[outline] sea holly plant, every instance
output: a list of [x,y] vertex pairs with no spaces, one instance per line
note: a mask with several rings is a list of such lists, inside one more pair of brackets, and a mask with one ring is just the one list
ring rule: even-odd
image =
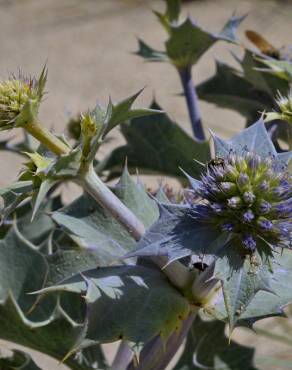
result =
[[[25,140],[15,146],[3,141],[3,148],[21,153],[27,158],[16,182],[0,189],[2,201],[0,237],[0,338],[44,353],[66,363],[71,370],[81,370],[161,370],[165,370],[181,346],[182,353],[174,369],[230,369],[255,370],[258,366],[253,349],[236,343],[236,326],[252,326],[260,319],[283,314],[283,308],[292,301],[290,282],[292,274],[291,233],[292,191],[291,164],[292,152],[276,150],[264,123],[270,119],[270,110],[249,127],[227,141],[212,133],[211,145],[214,156],[210,159],[210,145],[204,139],[197,119],[194,126],[195,139],[191,138],[154,103],[150,109],[133,108],[140,91],[118,103],[109,102],[105,108],[98,105],[82,114],[71,126],[76,128],[74,143],[45,129],[39,119],[38,113],[45,91],[47,72],[46,66],[38,79],[14,75],[0,84],[0,130],[13,131],[20,127],[25,133]],[[165,52],[157,52],[142,44],[144,56],[172,62],[181,75],[190,69],[210,46],[218,40],[236,42],[234,31],[241,20],[233,17],[217,35],[203,31],[189,19],[179,23],[179,2],[168,0],[166,13],[155,13],[169,35]],[[170,196],[161,189],[148,194],[141,180],[133,180],[124,161],[127,154],[131,170],[136,167],[175,176],[190,184],[188,189],[180,189],[180,197]],[[23,352],[15,351],[10,355],[0,355],[0,367],[27,369],[42,367]],[[96,158],[99,149],[107,139],[110,132],[119,126],[127,140],[126,146],[116,149],[104,159]],[[70,204],[64,204],[58,194],[59,184],[72,181],[83,189],[84,193]],[[278,102],[281,118],[290,122],[290,98],[281,97]],[[102,344],[121,341],[113,362],[108,362]],[[195,107],[196,101],[193,88],[187,83],[186,96],[189,108]],[[119,175],[122,167],[122,175],[115,185],[107,186],[105,180]],[[253,79],[253,67],[249,66],[244,72]],[[31,137],[37,140],[38,145],[34,147]],[[229,337],[225,335],[226,324],[229,328]],[[227,76],[229,71],[220,71]],[[156,135],[155,141],[149,132]]]
[[[291,248],[291,174],[288,169],[288,163],[292,156],[291,152],[278,154],[267,134],[262,119],[227,142],[214,135],[216,158],[207,164],[203,171],[201,181],[195,179],[189,176],[190,183],[197,198],[193,204],[183,205],[162,205],[160,218],[147,232],[144,238],[138,243],[138,247],[134,252],[130,252],[129,256],[150,256],[154,255],[167,256],[170,262],[191,255],[197,258],[197,263],[204,263],[205,258],[210,265],[205,272],[209,269],[209,285],[215,284],[219,280],[222,286],[226,312],[231,329],[241,317],[259,291],[263,291],[267,294],[278,294],[272,288],[274,266],[278,256],[283,250]],[[192,289],[193,299],[197,294],[200,302],[202,285],[195,280]]]
[[206,51],[214,45],[218,41],[223,41],[231,43],[237,43],[238,41],[236,34],[236,30],[245,17],[237,17],[233,15],[226,23],[220,32],[214,33],[202,29],[190,16],[181,22],[180,19],[180,0],[167,0],[165,13],[154,11],[154,13],[168,34],[168,38],[165,43],[165,51],[159,51],[155,50],[139,39],[139,49],[136,53],[147,61],[169,62],[175,67],[179,74],[187,104],[190,119],[194,135],[197,140],[202,141],[206,139],[202,124],[196,91],[192,79],[192,67],[196,64]]

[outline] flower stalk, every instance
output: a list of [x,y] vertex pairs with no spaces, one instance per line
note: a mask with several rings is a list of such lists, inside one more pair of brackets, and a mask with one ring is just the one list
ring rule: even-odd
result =
[[69,147],[62,141],[54,135],[48,130],[40,124],[38,120],[34,120],[29,122],[25,125],[25,130],[32,136],[40,142],[53,153],[59,156],[60,155],[68,154],[70,151],[70,147]]
[[178,69],[186,100],[187,105],[192,128],[194,136],[197,140],[202,141],[206,139],[202,124],[200,111],[198,102],[198,98],[194,84],[192,79],[191,70],[191,66],[186,66]]

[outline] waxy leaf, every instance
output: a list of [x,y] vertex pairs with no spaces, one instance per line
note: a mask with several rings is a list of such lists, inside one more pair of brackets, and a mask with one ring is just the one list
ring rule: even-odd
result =
[[261,158],[266,158],[270,156],[274,156],[277,157],[277,153],[271,140],[265,128],[264,122],[262,118],[261,118],[250,127],[246,129],[229,140],[224,140],[214,135],[213,136],[215,146],[216,156],[220,157],[224,157],[232,152],[234,152],[240,155],[247,151],[249,151],[258,154]]
[[277,60],[269,59],[265,59],[257,58],[258,61],[269,67],[268,69],[262,68],[258,68],[259,71],[265,73],[270,73],[270,74],[279,78],[287,81],[290,82],[292,81],[292,62],[290,61]]
[[221,31],[218,36],[219,38],[220,39],[236,43],[238,42],[238,38],[237,37],[236,32],[241,23],[246,17],[247,15],[240,16],[238,17],[233,14],[229,20],[228,18],[228,20]]
[[146,233],[138,243],[137,249],[127,254],[127,257],[142,256],[167,256],[170,262],[193,254],[201,256],[210,255],[217,255],[227,241],[225,234],[220,231],[212,229],[209,224],[197,222],[191,215],[191,208],[188,206],[183,206],[164,204],[160,206],[160,218],[148,229]]
[[147,61],[153,61],[155,62],[168,61],[168,58],[165,52],[156,50],[152,48],[143,41],[144,40],[138,39],[138,50],[134,53],[144,58],[146,62]]
[[231,330],[235,327],[236,321],[240,319],[242,315],[257,293],[261,290],[272,293],[271,286],[272,273],[269,270],[269,262],[266,256],[262,259],[258,253],[244,256],[241,255],[231,240],[226,248],[224,255],[218,257],[215,266],[214,277],[220,280],[222,284],[223,294],[227,313]]
[[[0,317],[1,339],[5,339],[34,349],[52,356],[57,359],[62,360],[67,353],[75,344],[80,335],[82,328],[80,325],[72,320],[68,320],[68,316],[65,315],[63,310],[58,306],[52,314],[45,319],[38,321],[29,320],[24,314],[13,297],[9,295],[5,302],[0,304]],[[78,311],[78,307],[75,302],[75,310]]]
[[[290,284],[292,276],[292,255],[290,250],[284,250],[282,254],[275,255],[275,260],[272,265],[273,276],[270,282],[270,289],[276,294],[272,294],[269,292],[263,291],[259,291],[243,312],[240,318],[241,323],[245,322],[246,324],[251,325],[257,321],[266,317],[282,315],[283,313],[283,308],[292,302],[292,294]],[[227,319],[226,309],[224,303],[224,299],[222,294],[218,294],[215,298],[213,303],[207,309],[207,311],[217,318],[222,319]]]
[[191,65],[195,64],[200,58],[216,41],[216,37],[210,33],[203,30],[195,24],[193,20],[188,17],[182,24],[170,26],[170,38],[167,40],[166,45],[167,55],[177,67],[182,68]]
[[242,76],[240,72],[224,63],[216,61],[216,71],[215,75],[206,80],[197,86],[197,91],[199,98],[208,102],[213,103],[220,107],[234,110],[246,117],[249,123],[254,122],[258,117],[260,113],[266,110],[269,110],[274,107],[274,98],[269,94],[263,91],[256,89],[252,83],[251,83]]
[[202,369],[225,370],[256,370],[254,364],[254,359],[255,349],[241,345],[227,338],[225,334],[225,324],[219,320],[207,321],[202,320],[198,314],[188,335],[184,350],[174,370],[198,370]]
[[32,291],[40,289],[43,285],[45,280],[47,267],[45,259],[40,253],[33,249],[29,243],[26,242],[13,228],[9,230],[4,239],[0,240],[0,302],[5,302],[10,294],[13,294],[14,298],[20,301],[21,310],[29,310],[35,301],[35,297],[28,295]]
[[83,294],[87,305],[87,323],[82,337],[88,341],[105,343],[123,339],[134,343],[138,346],[159,334],[164,340],[177,328],[181,325],[181,321],[189,314],[190,310],[188,302],[168,281],[164,274],[157,270],[140,266],[120,266],[100,268],[88,271],[64,281],[54,286],[44,289],[43,293],[62,291]]
[[48,276],[46,282],[46,286],[50,286],[55,284],[62,280],[69,278],[74,275],[90,269],[93,269],[101,264],[98,254],[90,251],[79,248],[74,249],[57,251],[56,253],[46,256],[46,259],[49,266],[49,271]]
[[[52,283],[61,275],[57,268],[63,268],[61,276],[66,278],[93,265],[93,255],[90,261],[88,256],[75,253],[76,263],[72,263],[72,252],[69,260],[67,253],[63,255],[62,261],[59,253],[48,258],[49,266],[44,257],[30,246],[26,245],[25,241],[11,230],[1,243],[1,259],[0,288],[0,338],[14,342],[47,354],[61,361],[64,357],[77,343],[83,330],[83,324],[85,316],[85,306],[83,301],[79,296],[66,294],[58,298],[57,295],[51,296],[34,305],[36,301],[36,296],[29,294],[36,289],[40,289],[46,284]],[[73,359],[69,359],[68,364],[72,369],[79,368]],[[90,370],[88,358],[81,369]],[[104,362],[95,358],[94,362],[102,365]],[[33,369],[33,364],[27,363],[32,367],[24,367],[24,369]],[[49,267],[49,280],[46,282]],[[86,355],[80,352],[80,356]],[[53,267],[52,261],[56,262]]]
[[252,152],[257,154],[264,159],[268,157],[273,157],[279,169],[285,168],[289,163],[291,159],[292,152],[278,153],[277,152],[266,130],[264,122],[262,118],[261,118],[251,126],[246,129],[229,140],[224,140],[220,138],[213,134],[213,140],[214,140],[216,156],[219,157],[223,157],[227,155],[232,152],[241,155],[248,151]]
[[[100,164],[97,168],[98,172],[106,170],[110,170],[110,178],[120,175],[123,169],[122,165],[127,157],[128,168],[135,170],[138,168],[140,173],[160,173],[178,178],[184,182],[184,177],[179,168],[181,167],[195,177],[199,176],[201,172],[201,166],[193,161],[196,159],[204,163],[210,159],[210,151],[208,142],[199,143],[189,136],[174,122],[164,113],[147,117],[143,117],[134,119],[129,123],[121,126],[121,131],[126,140],[126,145],[120,147],[114,150],[107,159]],[[156,103],[152,103],[151,109],[161,109]]]
[[[61,360],[74,344],[79,336],[82,328],[78,323],[74,323],[73,319],[69,320],[67,315],[61,305],[61,303],[56,301],[56,297],[50,297],[40,304],[34,306],[36,302],[36,296],[28,293],[44,288],[48,271],[48,265],[45,258],[35,249],[17,232],[12,228],[0,242],[0,335],[1,339],[8,340],[41,351]],[[75,306],[75,312],[74,317],[76,317],[79,311],[78,305],[76,299],[70,304]],[[80,305],[84,304],[80,299]]]
[[165,42],[166,52],[154,50],[143,41],[139,40],[139,49],[136,53],[147,60],[156,61],[170,61],[178,68],[186,68],[196,64],[202,55],[215,43],[220,40],[234,43],[238,42],[236,35],[236,30],[245,17],[238,17],[232,16],[226,23],[220,33],[211,33],[202,29],[189,17],[179,24],[178,21],[180,9],[179,8],[179,2],[174,0],[169,0],[167,3],[167,9],[165,13],[155,12],[160,22],[167,31],[169,35],[169,39]]
[[258,59],[259,54],[254,53],[246,49],[244,56],[241,60],[237,58],[236,59],[241,66],[243,72],[243,77],[253,85],[254,85],[255,89],[268,93],[271,96],[275,96],[278,90],[282,93],[286,93],[289,88],[289,84],[285,81],[280,79],[276,76],[264,72],[260,69],[264,66],[263,65],[262,61]]
[[[104,266],[116,261],[135,246],[135,241],[128,233],[113,217],[88,195],[83,195],[61,211],[55,212],[51,218],[72,235],[82,246],[98,256],[99,264]],[[126,168],[119,182],[113,190],[122,202],[133,211],[136,216],[144,223],[146,227],[150,226],[158,217],[158,208],[155,202],[147,194],[142,184],[136,184],[131,178]]]
[[31,181],[19,181],[0,189],[0,196],[4,202],[3,206],[0,211],[0,224],[12,213],[13,213],[19,204],[25,199],[30,196],[31,192],[33,188]]
[[[216,62],[216,71],[213,76],[197,86],[197,92],[200,99],[213,103],[223,108],[235,110],[247,118],[247,125],[252,124],[259,116],[263,111],[271,111],[276,108],[275,101],[275,96],[279,93],[286,94],[289,89],[289,83],[272,74],[272,69],[270,74],[263,68],[265,64],[274,63],[274,61],[269,59],[263,59],[263,57],[246,50],[243,59],[235,57],[241,67],[241,71],[219,61]],[[287,126],[282,123],[279,128],[281,137],[287,140]],[[279,62],[275,61],[275,65]]]
[[137,98],[141,93],[144,90],[142,89],[135,94],[116,104],[113,104],[111,100],[109,101],[109,105],[107,108],[107,113],[105,125],[105,128],[103,132],[103,136],[106,136],[108,132],[118,125],[126,122],[134,118],[146,116],[155,114],[159,114],[159,111],[155,109],[132,109],[132,106]]
[[225,25],[219,34],[214,34],[206,31],[199,27],[191,18],[187,18],[184,22],[178,25],[170,24],[170,36],[166,43],[167,54],[175,66],[182,68],[196,64],[202,55],[217,41],[222,40],[236,43],[237,39],[235,33],[236,30],[244,18],[243,16],[238,18],[233,16]]

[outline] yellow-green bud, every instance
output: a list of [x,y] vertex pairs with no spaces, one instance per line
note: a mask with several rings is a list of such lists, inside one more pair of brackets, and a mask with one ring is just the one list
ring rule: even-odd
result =
[[16,76],[12,75],[9,79],[0,83],[0,130],[7,130],[19,126],[23,126],[26,124],[37,120],[37,116],[39,105],[43,96],[47,75],[47,70],[45,66],[38,80],[30,77],[25,77],[22,75]]
[[280,119],[288,122],[292,124],[292,91],[291,89],[287,96],[282,96],[279,92],[276,102],[279,108],[279,112],[272,112],[266,113],[265,121],[268,122],[276,119]]

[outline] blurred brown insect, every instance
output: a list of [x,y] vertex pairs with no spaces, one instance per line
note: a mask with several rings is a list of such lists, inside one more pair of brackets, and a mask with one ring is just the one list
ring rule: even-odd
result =
[[276,59],[280,59],[280,50],[274,47],[273,45],[257,32],[251,30],[247,30],[245,33],[247,38],[264,54],[268,56],[272,57]]
[[279,48],[274,47],[271,43],[258,33],[254,31],[248,29],[245,33],[250,42],[251,42],[257,47],[260,52],[268,56],[278,60],[292,60],[292,57],[291,50],[284,50],[284,48],[283,47]]

